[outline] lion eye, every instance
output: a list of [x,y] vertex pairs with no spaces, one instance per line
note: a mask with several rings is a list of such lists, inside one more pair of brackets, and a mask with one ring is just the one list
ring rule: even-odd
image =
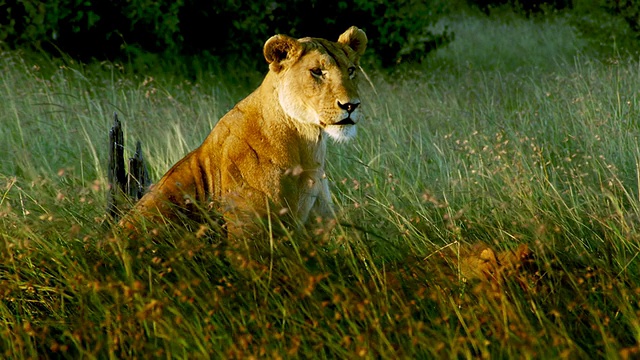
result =
[[353,66],[348,68],[348,73],[351,78],[355,73],[357,68],[353,67]]
[[323,75],[322,69],[317,67],[315,68],[310,69],[310,71],[314,76],[319,77]]

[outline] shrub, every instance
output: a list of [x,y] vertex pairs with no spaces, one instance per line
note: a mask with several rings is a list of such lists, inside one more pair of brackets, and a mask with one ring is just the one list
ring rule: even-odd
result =
[[0,18],[0,40],[10,47],[32,46],[50,52],[62,51],[72,56],[85,60],[92,58],[115,58],[126,55],[126,51],[136,47],[141,47],[149,51],[174,51],[178,49],[178,13],[180,2],[160,2],[149,0],[124,0],[102,1],[80,0],[55,0],[44,2],[29,0],[5,1],[0,7],[0,14],[6,14],[4,18]]
[[483,12],[488,13],[495,8],[507,6],[520,12],[527,14],[531,14],[540,12],[544,12],[547,10],[560,10],[572,7],[573,0],[467,0],[467,3],[472,6],[481,9]]
[[466,4],[474,8],[480,9],[487,14],[491,13],[496,14],[495,10],[500,9],[512,10],[529,15],[547,14],[551,11],[568,10],[566,14],[570,22],[579,32],[583,38],[589,42],[590,49],[603,56],[632,54],[640,51],[640,3],[636,0],[466,0]]
[[298,36],[313,36],[334,39],[349,26],[355,25],[364,29],[370,37],[370,47],[382,64],[387,65],[410,59],[419,59],[434,49],[451,41],[453,35],[445,29],[441,33],[429,29],[445,12],[445,2],[426,2],[418,0],[344,0],[333,2],[318,0],[296,0],[288,1],[256,0],[251,2],[226,0],[183,0],[179,1],[125,0],[102,1],[84,0],[54,0],[46,2],[12,0],[0,4],[0,14],[6,14],[0,21],[0,41],[11,47],[34,46],[50,52],[60,50],[82,60],[93,58],[112,59],[135,55],[141,51],[177,55],[191,55],[210,54],[221,57],[253,57],[260,52],[264,41],[276,32]]
[[571,20],[574,25],[589,42],[594,50],[604,56],[637,53],[640,48],[640,3],[634,0],[576,0],[576,5]]

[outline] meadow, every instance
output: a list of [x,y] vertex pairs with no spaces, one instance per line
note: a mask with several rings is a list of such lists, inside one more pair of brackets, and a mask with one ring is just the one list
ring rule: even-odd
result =
[[119,63],[81,64],[17,52],[0,52],[0,354],[7,358],[433,358],[632,358],[640,356],[640,122],[640,62],[622,57],[597,59],[583,53],[584,44],[562,18],[541,20],[470,18],[451,18],[447,24],[456,34],[456,40],[422,65],[405,66],[390,72],[365,68],[370,79],[360,85],[366,117],[354,142],[330,145],[328,171],[341,223],[331,235],[313,240],[295,236],[267,239],[258,244],[228,243],[202,228],[192,232],[176,229],[135,243],[110,232],[106,215],[106,174],[108,133],[115,111],[124,125],[128,155],[140,139],[153,180],[201,142],[222,115],[258,84],[265,70],[203,71],[189,81],[178,73],[151,68],[141,71]]

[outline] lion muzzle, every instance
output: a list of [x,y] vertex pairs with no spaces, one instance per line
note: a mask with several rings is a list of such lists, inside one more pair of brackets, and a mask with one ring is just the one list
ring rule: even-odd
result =
[[337,122],[331,125],[340,125],[338,126],[347,125],[354,125],[356,124],[351,117],[348,117],[344,119]]

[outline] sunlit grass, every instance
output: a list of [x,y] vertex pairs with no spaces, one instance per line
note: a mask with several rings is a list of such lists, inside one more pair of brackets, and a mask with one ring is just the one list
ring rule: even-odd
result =
[[[231,75],[187,81],[157,74],[137,75],[117,64],[52,66],[18,54],[3,54],[0,76],[0,156],[0,351],[6,358],[65,357],[299,358],[437,358],[441,357],[546,358],[637,357],[640,338],[639,197],[638,97],[639,65],[634,60],[605,64],[575,55],[573,47],[548,45],[544,58],[528,57],[537,50],[525,44],[548,39],[531,34],[538,24],[523,20],[508,25],[473,19],[455,29],[463,46],[466,26],[480,49],[492,49],[488,41],[509,30],[523,61],[496,53],[495,61],[471,51],[464,53],[454,46],[423,68],[406,68],[392,78],[371,70],[372,83],[361,86],[367,116],[354,143],[330,146],[328,171],[341,221],[332,236],[311,240],[297,236],[234,244],[203,228],[190,232],[178,229],[151,232],[148,240],[128,241],[105,227],[105,171],[108,131],[115,111],[124,123],[128,154],[140,139],[154,180],[203,139],[215,123],[238,99]],[[548,25],[567,43],[580,46],[561,22]],[[494,268],[485,247],[493,248],[502,265]]]

